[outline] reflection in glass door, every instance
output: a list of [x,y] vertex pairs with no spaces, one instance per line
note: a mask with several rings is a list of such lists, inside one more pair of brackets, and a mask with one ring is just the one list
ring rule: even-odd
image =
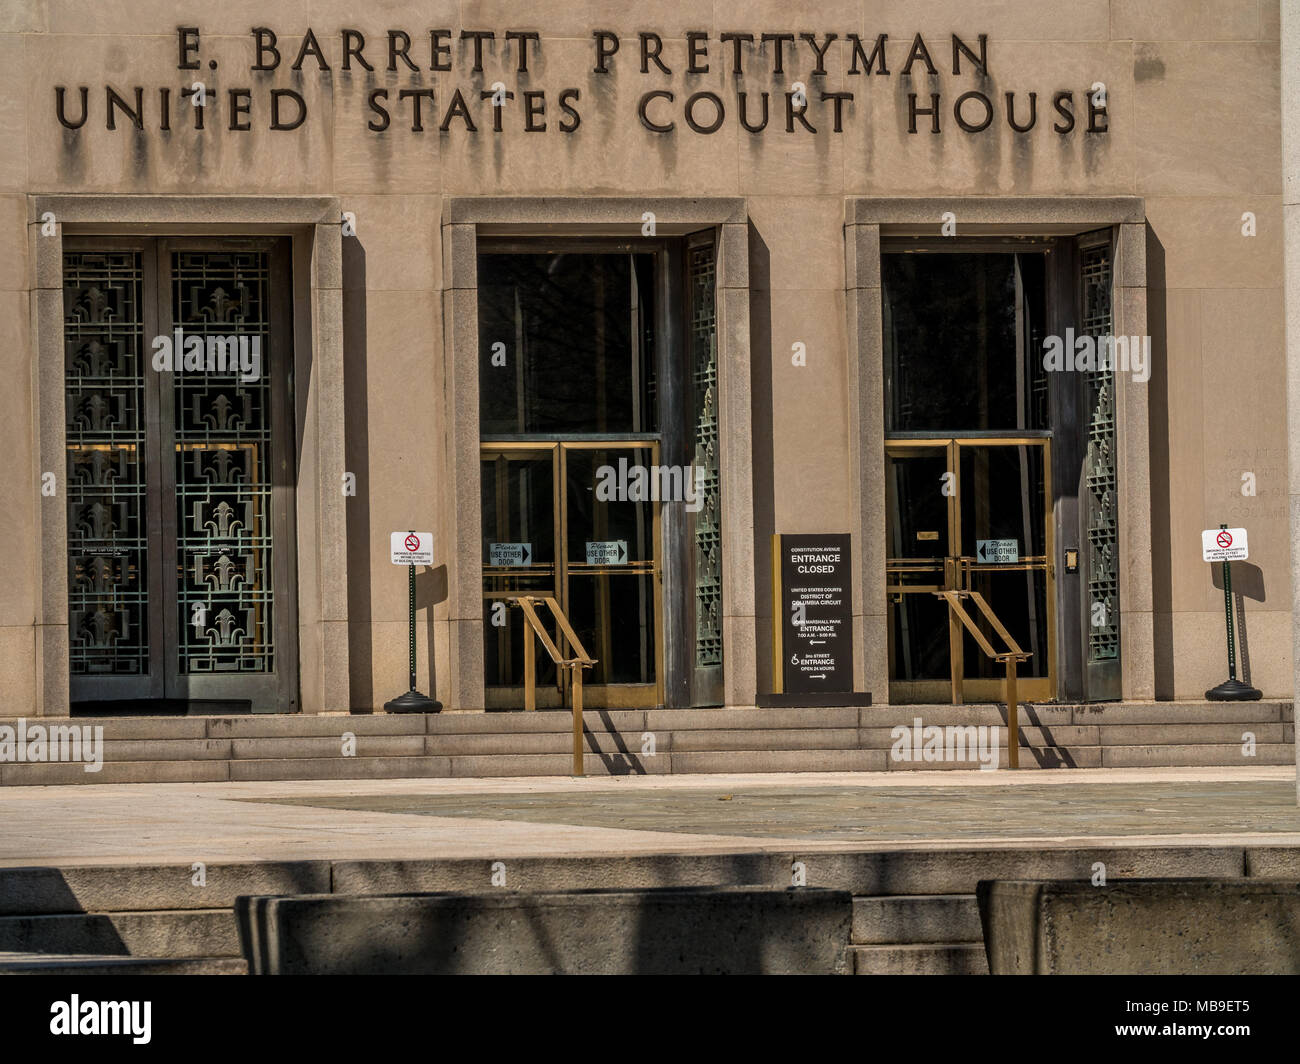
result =
[[[518,610],[506,607],[499,597],[508,593],[563,597],[555,550],[558,516],[558,447],[501,444],[481,451],[482,522],[485,613],[484,651],[489,706],[523,706],[524,637],[535,638]],[[556,668],[547,654],[536,656],[538,708],[556,708],[562,704]]]
[[[659,528],[661,485],[652,481],[658,466],[659,444],[632,440],[574,440],[545,443],[484,443],[481,454],[487,699],[490,708],[517,708],[523,704],[523,638],[532,636],[519,610],[496,605],[511,594],[554,595],[586,650],[597,662],[583,683],[589,704],[613,707],[662,705],[660,628],[661,598]],[[559,675],[548,656],[538,656],[538,707],[568,705],[567,677]]]
[[[890,702],[996,701],[1002,698],[1002,670],[980,650],[972,637],[949,616],[948,605],[934,593],[945,589],[979,593],[1031,658],[1021,667],[1021,697],[1042,700],[1053,698],[1055,662],[1051,526],[1050,443],[1046,436],[898,439],[887,444],[887,476]],[[998,640],[978,611],[970,611],[995,645]]]

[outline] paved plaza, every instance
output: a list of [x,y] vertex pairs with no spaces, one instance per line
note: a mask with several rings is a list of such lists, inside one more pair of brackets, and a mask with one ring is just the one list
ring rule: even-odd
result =
[[1263,842],[1278,845],[1300,845],[1300,810],[1296,807],[1294,769],[1285,766],[1244,769],[1059,770],[1051,772],[965,772],[678,776],[106,785],[10,788],[0,793],[0,866],[135,862],[468,857],[851,850],[877,844],[884,848],[940,848],[951,844],[1073,846],[1081,842],[1124,845]]

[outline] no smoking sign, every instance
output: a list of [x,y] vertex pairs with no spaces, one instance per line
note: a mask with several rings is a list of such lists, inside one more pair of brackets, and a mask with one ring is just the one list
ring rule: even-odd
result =
[[433,565],[432,532],[391,532],[390,539],[391,563],[398,565]]
[[1247,560],[1248,556],[1247,531],[1243,528],[1217,529],[1202,530],[1203,560],[1207,562],[1226,562]]

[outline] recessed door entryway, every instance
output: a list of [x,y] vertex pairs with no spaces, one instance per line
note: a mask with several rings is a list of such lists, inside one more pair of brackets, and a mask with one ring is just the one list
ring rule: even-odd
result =
[[67,238],[63,265],[66,439],[66,479],[71,697],[74,706],[128,704],[139,710],[203,702],[232,710],[295,711],[298,704],[293,502],[294,480],[288,242],[264,239],[183,239]]

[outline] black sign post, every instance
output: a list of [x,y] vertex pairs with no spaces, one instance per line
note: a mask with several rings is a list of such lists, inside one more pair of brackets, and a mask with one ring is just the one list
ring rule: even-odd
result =
[[777,615],[774,619],[774,688],[780,694],[852,693],[853,689],[852,616],[851,589],[851,537],[847,534],[790,534],[774,536],[774,596]]
[[[1213,701],[1260,700],[1263,692],[1237,678],[1236,660],[1234,640],[1234,623],[1231,581],[1231,563],[1225,559],[1222,563],[1222,576],[1224,592],[1226,623],[1226,636],[1229,679],[1206,692],[1206,698]],[[1227,544],[1220,543],[1225,546],[1232,544],[1232,535],[1227,535]],[[1219,528],[1226,531],[1228,526],[1222,523]]]
[[433,713],[440,712],[442,707],[441,703],[419,692],[416,687],[416,583],[415,564],[407,565],[408,571],[408,660],[409,688],[407,692],[385,703],[384,708],[389,713],[407,713],[414,712]]

